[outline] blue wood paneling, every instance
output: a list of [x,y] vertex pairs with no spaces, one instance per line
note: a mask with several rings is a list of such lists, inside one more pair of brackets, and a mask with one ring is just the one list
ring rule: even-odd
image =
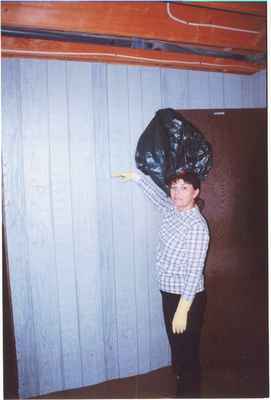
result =
[[[121,183],[117,180],[112,180],[112,205],[113,239],[115,270],[116,296],[116,310],[118,341],[118,361],[120,378],[121,377],[137,374],[137,359],[136,334],[135,301],[134,278],[133,249],[133,235],[131,227],[132,213],[131,201],[132,201],[130,185]],[[111,171],[131,170],[129,123],[129,112],[127,99],[128,95],[128,82],[127,67],[123,66],[108,66],[108,114],[110,145],[110,159]]]
[[267,92],[266,81],[266,71],[262,71],[255,74],[253,81],[254,105],[254,107],[266,107],[266,100],[267,102],[266,96]]
[[224,99],[224,74],[222,73],[208,73],[208,89],[209,99],[208,103],[210,108],[222,108],[225,106]]
[[[25,225],[29,241],[29,269],[30,273],[29,288],[32,292],[33,318],[35,329],[35,339],[37,358],[36,372],[39,376],[40,388],[41,393],[53,391],[63,386],[62,351],[62,346],[60,330],[60,305],[58,295],[59,290],[56,271],[56,265],[55,242],[53,233],[52,214],[52,201],[50,189],[49,152],[49,141],[47,68],[49,64],[29,61],[22,61],[20,66],[21,72],[22,131],[23,143],[24,176],[25,216]],[[21,268],[19,262],[16,267]]]
[[138,137],[160,107],[172,107],[177,109],[262,107],[266,106],[265,71],[252,76],[243,76],[153,68],[57,61],[3,60],[3,166],[6,228],[7,232],[10,275],[18,362],[20,395],[31,396],[101,382],[105,380],[147,372],[169,364],[170,354],[162,317],[160,296],[155,275],[154,258],[160,216],[135,184],[118,182],[111,177],[113,171],[134,169],[134,152]]
[[209,97],[210,99],[209,92],[209,84],[208,79],[209,73],[205,72],[197,71],[198,72],[189,71],[188,78],[188,102],[189,108],[193,109],[206,108],[210,108]]
[[[155,251],[160,218],[158,213],[151,203],[147,202],[146,206],[147,208],[146,221],[147,239],[148,273],[149,297],[148,303],[150,316],[149,322],[150,338],[150,362],[151,370],[167,364],[168,360],[167,341],[166,343],[163,327],[161,308],[161,301],[160,294],[157,288],[155,265]],[[158,68],[151,69],[143,68],[142,71],[142,99],[143,121],[145,127],[153,117],[157,109],[162,108],[162,97],[160,73],[160,69]],[[147,88],[152,88],[152,90],[144,90]]]
[[[150,324],[149,293],[148,266],[148,249],[146,225],[147,212],[145,199],[141,191],[137,186],[133,185],[131,189],[132,198],[131,199],[132,214],[133,250],[134,282],[134,289],[136,300],[134,317],[136,318],[136,336],[137,358],[137,373],[144,373],[150,370],[150,332],[149,328]],[[142,70],[138,67],[133,68],[128,68],[128,88],[129,120],[130,150],[129,152],[130,164],[131,168],[135,168],[134,155],[135,149],[140,133],[144,128],[142,102],[143,89],[142,86]]]
[[39,393],[39,375],[37,371],[38,361],[36,347],[36,336],[33,315],[32,292],[30,280],[29,249],[29,242],[26,221],[26,205],[24,187],[24,165],[22,135],[21,94],[20,85],[20,66],[19,62],[6,61],[3,65],[2,72],[2,94],[3,98],[2,107],[3,118],[2,123],[2,129],[4,133],[2,141],[2,167],[4,191],[3,196],[5,213],[2,219],[5,221],[8,246],[8,264],[12,297],[13,314],[17,356],[18,376],[22,396],[32,393]]
[[55,264],[58,280],[58,288],[59,308],[61,332],[64,387],[74,387],[82,385],[82,376],[80,342],[80,337],[78,315],[77,277],[74,245],[76,242],[74,232],[74,222],[73,211],[74,203],[71,190],[72,183],[71,178],[71,154],[70,131],[68,116],[70,113],[67,92],[67,87],[66,66],[64,63],[52,62],[48,64],[48,93],[49,115],[50,176],[52,195],[52,210],[53,218],[52,225],[54,234],[55,256]]
[[105,363],[105,370],[104,368],[105,379],[111,379],[119,377],[118,348],[118,340],[116,300],[116,293],[115,270],[114,247],[112,212],[112,194],[111,185],[113,184],[111,176],[110,153],[110,145],[108,114],[107,71],[106,65],[93,64],[91,74],[92,78],[93,104],[93,115],[95,138],[95,151],[96,155],[95,162],[96,173],[97,207],[97,216],[99,245],[98,250],[100,261],[98,267],[100,272],[102,307],[102,327],[104,342],[103,347]]
[[[78,372],[82,374],[83,385],[89,385],[105,379],[105,361],[104,357],[102,309],[100,273],[99,267],[100,259],[98,249],[99,245],[97,209],[96,168],[95,160],[96,154],[93,105],[94,99],[92,88],[91,66],[84,63],[68,63],[66,73],[67,96],[69,113],[68,118],[70,142],[70,168],[73,223],[74,247],[74,257],[77,285],[77,291],[78,323],[80,339],[81,361],[81,367]],[[88,184],[85,183],[87,175]]]
[[242,77],[239,75],[229,74],[225,74],[224,79],[224,104],[225,108],[242,108]]
[[164,108],[169,107],[179,109],[187,108],[188,102],[188,94],[189,88],[187,84],[188,80],[189,71],[183,70],[184,71],[176,70],[171,70],[170,72],[166,69],[161,69],[161,85],[162,107]]

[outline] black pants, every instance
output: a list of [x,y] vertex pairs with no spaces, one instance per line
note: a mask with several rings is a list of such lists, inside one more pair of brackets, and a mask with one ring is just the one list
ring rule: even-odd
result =
[[205,291],[196,294],[188,314],[188,318],[186,331],[182,334],[173,334],[172,329],[172,321],[180,299],[180,295],[163,292],[161,290],[165,324],[171,350],[172,364],[178,379],[178,397],[200,397],[200,386],[201,376],[199,347],[200,345],[200,336],[206,303],[206,295]]

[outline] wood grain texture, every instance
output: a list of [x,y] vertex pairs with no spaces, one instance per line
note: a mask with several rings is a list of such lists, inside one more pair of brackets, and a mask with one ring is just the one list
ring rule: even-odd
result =
[[169,41],[201,45],[212,45],[222,47],[241,48],[260,51],[265,51],[266,45],[264,40],[258,40],[260,34],[265,30],[266,18],[258,15],[232,13],[223,10],[192,6],[188,4],[170,3],[170,13],[175,17],[193,23],[201,23],[226,26],[255,31],[260,33],[249,33],[240,31],[225,31],[211,27],[199,27],[181,23],[168,16],[166,3],[156,2],[110,2],[97,2],[57,3],[53,2],[40,4],[33,2],[22,3],[18,2],[5,2],[2,8],[2,24],[9,26],[34,27],[111,35],[148,38],[155,38]]
[[[222,107],[225,105],[224,100],[224,74],[220,73],[212,73],[208,74],[208,85],[209,103],[212,108]],[[243,82],[246,82],[245,78]]]
[[237,75],[232,75],[230,76],[228,75],[224,77],[224,101],[225,107],[230,108],[241,108],[242,102],[242,92],[241,87],[242,83],[241,81],[241,77]]
[[[206,111],[183,111],[184,115],[203,131],[213,146],[215,157],[214,167],[202,189],[202,196],[206,202],[204,213],[208,219],[211,230],[211,240],[206,271],[206,281],[208,292],[208,306],[202,341],[202,363],[207,366],[239,365],[240,379],[244,379],[242,366],[261,369],[264,378],[268,373],[267,360],[268,349],[267,246],[267,159],[266,110],[226,110],[224,115],[215,115],[212,110]],[[257,329],[250,329],[252,318]]]
[[245,13],[258,15],[266,17],[267,13],[267,2],[263,1],[264,2],[227,2],[222,2],[184,2],[187,4],[204,7],[218,9],[235,12],[241,14],[247,14]]
[[[159,108],[170,107],[188,109],[193,107],[225,109],[231,105],[242,108],[247,101],[251,107],[264,105],[266,100],[264,91],[266,75],[262,73],[252,76],[234,76],[231,80],[224,74],[198,73],[166,69],[69,62],[3,60],[3,67],[3,162],[5,210],[9,256],[9,271],[11,283],[18,365],[20,394],[30,396],[98,383],[103,381],[149,371],[170,364],[169,349],[163,324],[160,295],[156,281],[154,262],[159,216],[137,186],[112,180],[111,175],[114,170],[134,169],[134,151],[139,136]],[[240,208],[239,200],[226,198],[229,180],[240,165],[221,157],[216,157],[209,188],[212,197],[221,199],[219,207],[213,207],[213,229],[217,239],[217,250],[208,269],[209,285],[215,289],[216,266],[214,257],[230,257],[233,271],[239,259],[233,260],[234,254],[222,246],[225,236],[232,247],[239,234],[246,244],[252,224],[243,234],[237,229],[231,242],[231,232],[221,215],[227,214],[230,222],[236,217],[241,224],[243,220],[235,211]],[[226,131],[218,119],[202,117],[203,128],[212,131],[212,141],[216,154],[230,153],[235,150],[225,141]],[[218,344],[215,329],[209,331],[213,341],[212,354],[216,353]],[[252,165],[255,161],[252,150],[257,144],[251,140],[248,159]],[[244,151],[239,137],[234,143],[239,152]],[[256,221],[249,202],[246,209]],[[249,190],[247,179],[242,190]],[[221,177],[219,170],[229,171]],[[240,180],[246,172],[241,168]],[[221,263],[221,269],[226,270],[227,266]]]
[[63,387],[62,352],[61,333],[60,335],[59,304],[55,258],[55,243],[53,234],[49,166],[48,115],[47,74],[47,65],[29,61],[21,64],[22,118],[23,151],[24,163],[24,180],[25,186],[24,191],[26,206],[25,216],[26,214],[25,225],[29,240],[29,257],[30,283],[33,299],[33,319],[35,327],[37,356],[38,360],[37,371],[40,382],[40,389],[42,393]]
[[[56,2],[47,3],[23,2],[5,2],[2,6],[2,24],[7,27],[55,30],[59,31],[98,35],[158,40],[177,43],[185,47],[195,46],[215,51],[228,53],[229,57],[220,57],[181,52],[167,52],[158,48],[152,49],[140,49],[133,45],[129,47],[120,47],[112,45],[99,45],[8,36],[4,35],[2,43],[2,56],[7,57],[17,57],[45,59],[92,61],[134,65],[134,64],[206,71],[215,71],[244,74],[252,74],[266,67],[266,61],[257,57],[266,53],[266,16],[247,12],[241,13],[217,7],[205,7],[200,3],[124,2]],[[232,53],[252,56],[257,55],[255,59],[248,59],[242,60],[232,57]]]
[[[100,272],[98,267],[100,264],[99,249],[97,190],[95,182],[97,172],[95,160],[96,154],[96,144],[94,124],[94,100],[92,74],[92,70],[90,65],[79,63],[67,63],[66,69],[67,98],[69,111],[68,116],[70,140],[70,168],[73,224],[74,244],[74,252],[77,284],[78,320],[80,337],[81,363],[83,386],[105,380],[105,363],[104,352],[101,289]],[[86,185],[85,177],[87,173],[89,184]]]
[[188,100],[189,104],[189,108],[198,109],[204,103],[206,107],[208,105],[209,108],[209,94],[208,77],[208,73],[204,72],[198,72],[191,74],[191,72],[189,72],[188,78],[189,92],[189,96]]
[[187,83],[188,81],[189,71],[185,70],[186,71],[178,71],[172,70],[169,74],[169,71],[165,69],[161,69],[161,86],[162,106],[166,108],[167,107],[178,108],[183,107],[187,107],[188,101],[188,97],[189,89]]
[[[138,358],[137,366],[138,370],[138,374],[144,373],[150,369],[150,347],[151,342],[150,335],[149,283],[148,262],[148,247],[146,225],[147,211],[145,198],[140,188],[133,184],[131,204],[132,209],[133,241],[133,257],[135,286],[134,287],[136,299],[136,320],[137,336],[136,338]],[[129,155],[131,168],[135,169],[134,151],[139,137],[144,128],[142,104],[142,98],[144,89],[142,86],[142,72],[140,67],[128,68],[128,92],[129,114],[129,125],[130,147]]]
[[3,64],[2,73],[2,95],[5,100],[2,104],[3,117],[2,121],[3,137],[2,145],[3,201],[4,220],[6,224],[7,246],[7,265],[11,289],[17,359],[19,391],[22,396],[39,393],[39,376],[36,372],[38,365],[38,359],[36,347],[35,324],[33,318],[33,303],[30,275],[29,241],[26,222],[26,212],[23,146],[21,126],[22,122],[20,76],[20,63],[8,62]]
[[[155,266],[155,260],[157,237],[157,233],[159,229],[160,217],[159,213],[154,207],[148,199],[147,208],[147,217],[146,222],[148,254],[148,278],[149,288],[150,332],[150,352],[151,356],[150,361],[152,370],[156,368],[160,365],[167,365],[168,361],[168,351],[165,331],[163,325],[163,319],[161,309],[161,297],[158,288]],[[147,90],[143,92],[142,103],[143,116],[144,126],[146,127],[151,119],[154,117],[155,113],[161,106],[162,99],[161,92],[161,86],[160,71],[158,68],[151,71],[146,68],[142,70],[142,88],[152,88],[152,90]]]
[[253,81],[254,101],[254,107],[266,107],[267,97],[267,92],[266,81],[267,77],[265,72],[263,71],[261,72],[260,72],[255,75],[255,79]]
[[99,245],[98,249],[100,261],[98,266],[100,273],[102,305],[103,320],[102,329],[103,332],[105,368],[105,379],[109,380],[119,377],[117,316],[116,303],[116,285],[114,247],[112,212],[112,193],[111,189],[112,181],[111,176],[110,153],[110,144],[108,114],[108,100],[107,91],[108,83],[106,66],[95,65],[92,69],[91,74],[93,84],[92,88],[93,96],[93,120],[95,136],[95,151],[96,155],[95,159],[96,177],[97,203],[97,216]]
[[[132,219],[131,198],[131,189],[129,184],[124,184],[118,180],[112,180],[112,206],[113,238],[115,269],[116,295],[116,306],[118,333],[118,350],[119,370],[120,378],[129,375],[133,375],[137,373],[137,361],[136,332],[134,276],[133,253],[133,237],[130,225]],[[127,77],[127,67],[121,66],[108,66],[108,103],[109,111],[108,115],[110,142],[110,161],[111,171],[126,171],[131,169],[130,160],[129,114],[127,98],[128,94]]]
[[245,74],[252,74],[266,67],[264,63],[249,62],[245,60],[237,60],[233,59],[185,53],[180,53],[155,50],[150,50],[104,45],[100,45],[81,43],[71,43],[63,41],[58,41],[38,39],[31,39],[19,38],[8,36],[3,36],[2,41],[2,53],[3,57],[31,58],[38,59],[65,60],[71,60],[101,62],[136,65],[144,65],[196,70],[211,71],[216,71]]
[[58,281],[58,288],[60,320],[62,344],[64,387],[77,387],[82,385],[82,377],[80,339],[80,330],[78,318],[78,284],[77,279],[74,244],[75,240],[73,217],[73,198],[71,195],[71,158],[70,129],[68,121],[68,115],[70,111],[67,100],[67,84],[66,67],[65,63],[60,64],[56,62],[53,62],[48,65],[48,86],[49,120],[50,132],[49,136],[50,152],[50,176],[52,195],[53,230],[54,234],[55,252],[56,270]]

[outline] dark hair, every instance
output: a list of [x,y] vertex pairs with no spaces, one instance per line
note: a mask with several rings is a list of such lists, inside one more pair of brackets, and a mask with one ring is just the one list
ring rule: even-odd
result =
[[[197,174],[194,173],[190,171],[181,171],[171,176],[167,179],[167,184],[169,188],[170,189],[172,185],[181,179],[185,182],[191,184],[195,190],[198,189],[200,190],[201,186],[201,182]],[[195,202],[201,211],[204,207],[205,203],[204,200],[199,197],[195,198]]]
[[167,183],[169,187],[169,188],[175,183],[179,180],[181,179],[185,182],[191,184],[195,190],[198,189],[200,189],[201,185],[201,182],[199,178],[195,173],[188,171],[181,171],[172,176],[167,179]]

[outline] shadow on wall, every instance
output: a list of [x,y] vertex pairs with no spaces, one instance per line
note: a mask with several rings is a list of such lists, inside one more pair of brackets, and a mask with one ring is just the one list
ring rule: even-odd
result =
[[18,398],[18,378],[16,356],[16,348],[14,332],[14,327],[12,314],[11,297],[8,274],[7,253],[6,247],[5,228],[3,223],[2,226],[2,254],[3,259],[2,288],[2,296],[3,318],[3,369],[4,391],[4,398]]

